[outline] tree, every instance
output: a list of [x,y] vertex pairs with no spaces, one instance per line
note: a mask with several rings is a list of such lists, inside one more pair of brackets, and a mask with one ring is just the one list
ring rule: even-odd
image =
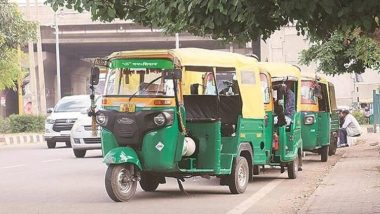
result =
[[15,82],[20,76],[22,74],[22,70],[20,64],[20,55],[18,51],[18,47],[22,46],[26,43],[31,39],[35,38],[35,24],[24,20],[20,12],[19,12],[16,4],[8,2],[7,0],[0,0],[0,90],[7,88],[13,87]]
[[122,19],[131,19],[140,24],[164,28],[170,33],[186,31],[201,36],[210,35],[214,38],[222,38],[228,41],[239,41],[244,42],[254,40],[260,36],[265,39],[282,26],[293,23],[301,34],[306,34],[314,41],[325,43],[333,36],[334,32],[352,32],[356,29],[360,29],[360,36],[365,36],[374,39],[373,35],[379,27],[380,1],[374,0],[261,0],[136,0],[113,0],[109,1],[89,0],[46,0],[55,10],[64,6],[75,9],[80,12],[84,10],[91,11],[94,20],[111,21],[117,18]]
[[309,49],[302,51],[300,59],[301,59],[301,63],[308,65],[313,61],[318,62],[318,66],[317,70],[324,73],[332,75],[346,73],[364,73],[366,68],[369,68],[380,71],[380,47],[379,42],[375,38],[364,35],[362,35],[359,29],[358,29],[344,33],[336,30],[328,40],[320,41],[314,41]]

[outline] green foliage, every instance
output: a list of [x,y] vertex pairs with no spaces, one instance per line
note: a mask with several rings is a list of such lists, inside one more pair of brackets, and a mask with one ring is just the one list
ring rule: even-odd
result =
[[367,67],[376,70],[380,70],[380,44],[375,40],[367,36],[363,35],[357,30],[347,33],[335,31],[328,40],[318,41],[316,42],[307,50],[302,51],[300,61],[304,64],[308,65],[313,61],[318,63],[318,71],[328,74],[333,74],[331,75],[346,73],[346,72],[350,73],[354,72],[359,74],[364,72]]
[[22,55],[18,53],[17,49],[27,43],[29,39],[34,39],[35,37],[36,27],[34,23],[30,22],[24,20],[15,3],[11,3],[6,0],[0,0],[0,90],[5,88],[9,88],[14,86],[14,81],[22,75],[22,70],[20,66],[20,58]]
[[[376,0],[302,0],[199,0],[112,0],[108,1],[88,0],[46,0],[56,11],[60,7],[73,8],[80,12],[84,10],[90,11],[94,20],[99,20],[108,22],[118,18],[124,20],[131,20],[146,26],[164,28],[168,33],[181,32],[189,32],[195,35],[202,36],[210,35],[214,38],[243,42],[254,40],[260,37],[265,40],[276,30],[290,23],[294,24],[300,34],[308,34],[311,39],[318,42],[304,57],[303,62],[308,63],[314,60],[320,60],[322,64],[319,69],[329,73],[336,74],[353,71],[359,73],[363,72],[365,68],[378,68],[378,53],[375,43],[370,37],[380,28],[380,1]],[[340,41],[347,39],[336,32],[352,32],[356,29],[361,29],[358,37],[350,38],[352,44],[347,46]],[[352,63],[346,68],[346,63]]]
[[363,125],[364,124],[368,124],[368,119],[364,116],[363,112],[362,112],[358,110],[354,110],[356,111],[352,111],[352,115],[355,117],[359,124]]
[[5,119],[0,119],[0,133],[13,133],[32,132],[44,132],[45,117],[43,116],[21,115],[11,115],[11,116]]

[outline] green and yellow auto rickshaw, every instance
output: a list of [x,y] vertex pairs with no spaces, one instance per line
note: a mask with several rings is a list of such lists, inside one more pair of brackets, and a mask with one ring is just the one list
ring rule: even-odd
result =
[[[233,53],[192,48],[184,49],[118,52],[109,56],[102,64],[108,68],[105,89],[102,100],[102,110],[91,113],[102,128],[101,135],[104,161],[108,166],[105,178],[105,184],[108,195],[115,201],[127,201],[134,196],[138,182],[144,191],[153,191],[169,177],[177,178],[180,189],[184,190],[181,182],[186,178],[194,176],[220,176],[220,184],[229,186],[230,192],[236,194],[245,192],[255,164],[273,162],[290,163],[298,156],[293,154],[297,145],[289,141],[295,131],[289,132],[279,127],[280,141],[285,143],[272,159],[268,144],[267,140],[272,137],[272,133],[268,133],[268,120],[265,116],[259,69],[256,59]],[[98,69],[94,67],[91,82],[96,83]]]
[[259,62],[260,72],[260,79],[262,87],[262,92],[264,99],[265,114],[266,122],[263,128],[266,134],[264,142],[259,142],[254,149],[254,165],[253,172],[256,176],[260,171],[260,166],[263,167],[266,165],[275,166],[280,166],[283,173],[287,167],[288,178],[295,179],[298,171],[302,170],[302,150],[300,100],[300,72],[298,68],[289,64],[279,63],[269,63]]
[[303,75],[301,83],[302,85],[301,91],[302,91],[301,105],[302,117],[302,130],[303,150],[318,153],[321,155],[321,161],[325,163],[328,159],[328,156],[336,153],[339,124],[339,117],[336,111],[336,107],[335,92],[333,84],[329,82],[324,78],[320,77]]

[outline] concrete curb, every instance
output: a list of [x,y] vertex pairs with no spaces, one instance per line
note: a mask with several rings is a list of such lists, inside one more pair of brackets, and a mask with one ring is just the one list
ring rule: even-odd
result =
[[21,133],[19,134],[0,134],[0,145],[8,145],[25,144],[38,143],[42,143],[45,141],[44,138],[43,134],[35,133]]

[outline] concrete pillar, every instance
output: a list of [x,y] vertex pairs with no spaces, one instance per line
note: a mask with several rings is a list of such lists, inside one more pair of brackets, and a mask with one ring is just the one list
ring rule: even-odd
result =
[[37,27],[37,54],[38,74],[38,94],[39,107],[39,112],[42,114],[46,114],[47,111],[46,106],[46,99],[45,84],[44,69],[43,60],[42,49],[41,38],[40,25],[38,20],[37,19],[39,15],[39,11],[38,0],[35,0],[36,16],[36,21],[38,22]]
[[[36,77],[35,64],[34,51],[33,42],[29,40],[28,45],[29,67],[30,75],[29,74],[31,88],[30,89],[31,95],[30,100],[32,104],[32,114],[38,114],[38,102],[36,98],[37,90],[37,81]],[[27,14],[28,20],[31,20],[30,1],[29,3],[29,0],[26,1],[27,5]]]

